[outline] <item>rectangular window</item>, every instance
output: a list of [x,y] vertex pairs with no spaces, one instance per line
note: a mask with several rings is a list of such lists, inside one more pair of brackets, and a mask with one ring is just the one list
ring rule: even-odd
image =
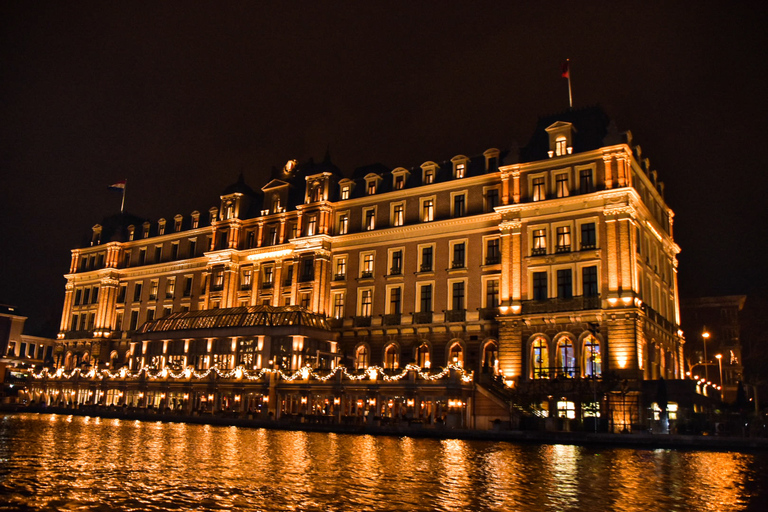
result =
[[428,247],[423,247],[421,253],[420,272],[427,272],[433,270],[433,246],[426,246]]
[[372,292],[369,288],[361,291],[361,297],[360,316],[365,317],[370,317],[372,312]]
[[248,290],[252,288],[253,269],[249,268],[244,268],[241,272],[241,290]]
[[465,242],[460,242],[453,244],[453,256],[451,268],[455,269],[458,268],[465,268]]
[[453,197],[453,217],[463,217],[466,213],[466,207],[465,209],[466,201],[466,196],[463,194],[458,194]]
[[390,275],[402,275],[403,254],[402,250],[391,251]]
[[[300,306],[305,309],[309,309],[310,307],[311,297],[311,293],[309,292],[302,292],[300,296]],[[266,305],[269,305],[270,300],[265,300]]]
[[395,287],[390,289],[390,305],[389,314],[398,315],[401,313],[401,303],[402,291],[400,287]]
[[486,282],[486,308],[492,309],[493,308],[498,308],[500,304],[499,297],[499,281],[496,279],[491,279]]
[[349,215],[345,213],[339,215],[338,228],[338,234],[342,235],[348,233]]
[[129,250],[125,252],[123,260],[123,267],[126,268],[130,267],[131,257],[131,251]]
[[121,284],[118,293],[117,299],[117,303],[124,303],[125,301],[127,289],[127,285],[125,284]]
[[560,174],[556,176],[556,197],[561,198],[569,196],[568,178],[568,174]]
[[94,287],[93,289],[91,303],[95,304],[96,303],[98,302],[98,295],[99,289],[98,287]]
[[500,202],[499,201],[499,190],[495,188],[486,190],[485,205],[485,212],[493,212],[495,207],[499,206]]
[[162,246],[157,246],[156,245],[155,250],[154,262],[157,263],[161,262],[162,256]]
[[157,280],[152,280],[150,284],[150,294],[149,299],[152,300],[157,300],[158,296],[159,281]]
[[533,299],[538,301],[542,300],[546,300],[548,298],[547,281],[547,272],[533,272]]
[[375,230],[375,211],[372,207],[364,211],[364,230]]
[[572,273],[571,269],[558,269],[557,272],[557,290],[558,288],[557,297],[560,299],[569,299],[573,297],[572,288]]
[[432,312],[432,284],[425,284],[420,287],[420,312]]
[[581,194],[591,193],[594,189],[593,184],[592,173],[591,169],[584,169],[579,172],[579,190]]
[[422,202],[422,222],[429,222],[434,220],[434,199],[423,199]]
[[459,281],[452,284],[452,310],[456,311],[465,310],[465,284],[463,281]]
[[464,163],[460,163],[456,165],[455,176],[457,178],[462,178],[465,176],[466,164]]
[[85,288],[83,291],[83,304],[89,304],[90,302],[90,295],[91,289],[89,288]]
[[334,294],[333,314],[334,318],[339,319],[344,318],[344,296],[342,293]]
[[263,275],[262,288],[272,288],[274,281],[274,267],[270,266],[264,266],[263,269]]
[[545,182],[545,177],[540,177],[532,179],[532,201],[541,201],[546,199]]
[[146,247],[141,247],[139,253],[139,259],[138,264],[140,265],[144,265],[146,261]]
[[367,193],[368,195],[372,195],[376,193],[376,182],[372,180],[367,182]]
[[190,258],[194,258],[196,256],[196,252],[197,240],[195,239],[190,239],[189,244],[189,256]]
[[402,226],[404,223],[404,204],[400,203],[393,206],[393,226]]
[[177,260],[178,258],[179,250],[179,246],[178,242],[174,242],[171,246],[171,259],[173,260]]
[[149,322],[150,322],[154,320],[155,312],[155,310],[153,309],[149,309],[147,310],[146,321]]
[[547,243],[546,242],[546,233],[545,229],[538,229],[533,231],[533,244],[532,255],[541,255],[546,254]]
[[561,253],[566,252],[570,252],[571,248],[570,226],[561,226],[557,227],[556,234],[557,232],[556,252]]
[[333,277],[337,280],[344,280],[346,277],[346,257],[336,258],[335,276]]
[[424,184],[429,184],[434,183],[434,180],[435,174],[433,169],[429,168],[424,170]]
[[582,289],[583,287],[582,295],[588,297],[594,297],[598,296],[598,289],[597,266],[582,267]]
[[404,187],[404,182],[405,180],[403,175],[397,175],[399,176],[395,176],[394,183],[394,189],[397,190],[402,190]]
[[350,195],[350,186],[348,185],[344,185],[343,187],[342,185],[340,199],[343,200],[349,199]]
[[219,291],[223,289],[224,283],[224,274],[223,270],[219,269],[213,272],[212,279],[212,290]]
[[361,271],[361,278],[369,278],[373,277],[374,265],[374,253],[367,253],[363,255],[363,259]]
[[313,215],[314,216],[310,216],[308,221],[307,228],[307,233],[306,231],[307,236],[313,236],[316,234],[317,230],[317,217]]
[[486,240],[486,246],[485,265],[491,265],[500,263],[500,238],[492,238]]
[[581,225],[581,249],[592,249],[596,248],[596,232],[595,223],[585,223]]
[[165,295],[167,299],[171,299],[174,298],[175,292],[175,278],[169,278],[166,282],[166,291]]
[[187,276],[186,275],[184,284],[183,297],[190,297],[191,295],[193,278],[189,276]]
[[138,322],[139,312],[138,310],[132,310],[131,312],[129,330],[134,331],[132,330],[136,330],[138,326]]
[[133,299],[135,303],[141,300],[142,290],[142,283],[140,282],[136,282],[134,288],[134,295]]
[[163,308],[163,317],[170,315],[172,312],[172,307],[167,306]]
[[293,282],[294,269],[294,265],[292,264],[287,264],[286,269],[285,276],[283,282],[283,286],[291,286]]
[[314,280],[314,258],[303,258],[302,263],[301,280],[304,282]]

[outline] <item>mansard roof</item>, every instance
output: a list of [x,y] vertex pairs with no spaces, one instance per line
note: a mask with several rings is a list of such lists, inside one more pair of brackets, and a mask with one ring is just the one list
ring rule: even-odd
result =
[[226,187],[221,196],[226,196],[237,193],[248,196],[255,196],[256,192],[249,186],[245,183],[243,174],[240,172],[237,182],[234,183]]
[[560,113],[539,118],[537,125],[527,146],[521,149],[520,156],[520,162],[529,162],[547,159],[550,148],[549,141],[549,135],[546,129],[559,123],[570,123],[574,126],[573,152],[577,153],[597,149],[606,145],[606,139],[612,127],[608,116],[600,106],[593,106],[575,110],[571,109]]

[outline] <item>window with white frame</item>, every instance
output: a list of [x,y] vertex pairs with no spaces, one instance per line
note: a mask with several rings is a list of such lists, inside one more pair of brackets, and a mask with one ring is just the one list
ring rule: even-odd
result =
[[466,173],[466,163],[464,162],[460,162],[455,164],[455,172],[454,177],[457,178],[464,178]]
[[372,304],[373,290],[369,288],[359,290],[360,295],[358,315],[362,317],[371,317],[372,313]]
[[404,252],[402,248],[395,249],[389,249],[389,275],[402,275],[403,269],[403,256]]
[[500,244],[500,238],[495,236],[493,237],[485,238],[485,252],[484,259],[485,265],[492,265],[500,263],[501,259]]
[[546,184],[545,177],[540,176],[532,178],[531,182],[532,192],[532,201],[541,201],[546,199]]
[[402,287],[403,286],[399,285],[388,287],[388,298],[389,298],[387,307],[389,315],[400,315],[402,311]]
[[308,219],[307,226],[307,230],[306,232],[307,236],[313,236],[318,233],[317,232],[317,216],[315,215],[311,215]]
[[366,252],[361,254],[361,269],[360,278],[369,278],[373,277],[374,267],[374,252]]
[[337,231],[339,235],[347,234],[349,226],[349,212],[342,212],[338,214]]
[[558,226],[556,229],[556,252],[560,253],[567,252],[571,252],[571,231],[570,226]]
[[428,167],[423,169],[423,183],[426,184],[431,184],[435,182],[435,169],[432,167]]
[[344,317],[345,309],[345,294],[342,292],[335,292],[333,295],[333,317],[337,319],[341,319]]
[[166,294],[165,292],[166,299],[170,299],[174,298],[176,281],[175,277],[172,277],[167,279],[166,284]]
[[347,268],[347,256],[339,256],[334,258],[334,280],[343,280],[346,278]]
[[555,141],[555,152],[556,156],[564,156],[567,152],[567,139],[563,136],[558,136]]
[[397,227],[398,226],[402,226],[404,223],[404,216],[405,204],[402,202],[398,203],[394,203],[392,206],[392,225]]
[[369,231],[375,229],[375,216],[376,214],[374,206],[370,208],[365,208],[363,211],[364,226],[364,230]]
[[590,193],[594,191],[593,180],[593,173],[592,169],[579,169],[579,193],[584,194]]
[[493,212],[495,207],[500,206],[499,193],[499,188],[485,188],[484,201],[485,201],[484,208],[484,212]]
[[452,217],[462,217],[466,215],[466,193],[463,192],[459,193],[451,193],[452,199]]
[[595,222],[585,222],[580,225],[580,247],[582,250],[589,249],[593,249],[597,247],[596,230],[596,226]]
[[350,198],[351,190],[351,186],[347,184],[343,184],[345,185],[341,185],[340,196],[340,200],[345,200]]
[[376,186],[377,184],[375,180],[368,180],[366,184],[366,191],[368,195],[372,195],[376,193]]
[[430,272],[434,270],[434,244],[430,244],[428,245],[423,245],[419,246],[419,272]]
[[561,198],[569,196],[569,179],[567,173],[560,173],[555,175],[555,194],[557,198]]
[[417,283],[419,302],[418,301],[419,307],[418,312],[422,313],[433,312],[433,283],[429,282],[427,283]]
[[500,303],[500,287],[498,278],[490,278],[485,280],[484,284],[485,286],[485,296],[484,300],[485,308],[490,309],[494,309],[499,307]]
[[422,213],[421,218],[422,222],[430,222],[434,220],[435,208],[435,200],[433,196],[429,198],[421,198],[421,209]]
[[450,298],[450,311],[461,311],[466,309],[466,282],[465,278],[460,280],[453,280],[449,281]]
[[466,241],[453,241],[450,243],[452,256],[451,267],[452,269],[465,268],[466,266],[466,249],[467,251]]
[[404,187],[405,180],[405,176],[401,174],[400,175],[396,175],[392,178],[394,178],[393,187],[394,190],[402,190]]

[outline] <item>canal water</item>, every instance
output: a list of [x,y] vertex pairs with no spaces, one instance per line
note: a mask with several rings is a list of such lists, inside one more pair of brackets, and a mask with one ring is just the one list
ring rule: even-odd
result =
[[16,510],[107,511],[225,510],[238,511],[540,511],[552,510],[625,511],[683,510],[687,511],[767,510],[768,453],[751,453],[663,450],[523,444],[500,442],[379,437],[133,421],[47,414],[8,414],[0,417],[0,511]]

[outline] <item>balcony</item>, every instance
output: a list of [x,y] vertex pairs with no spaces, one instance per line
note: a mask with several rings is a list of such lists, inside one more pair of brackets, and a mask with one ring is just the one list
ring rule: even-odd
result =
[[432,323],[433,312],[429,311],[419,312],[413,313],[413,324],[427,324]]
[[390,269],[390,271],[389,275],[392,276],[398,276],[402,274],[402,269],[399,267],[394,267]]
[[397,313],[395,314],[388,314],[382,316],[382,324],[391,326],[392,325],[401,325],[401,314]]
[[571,252],[571,246],[569,245],[558,245],[556,248],[556,253],[560,254],[561,253],[567,253]]
[[449,310],[445,311],[445,322],[464,322],[466,319],[466,310]]
[[342,274],[335,274],[333,278],[334,281],[342,281],[346,280],[346,274]]
[[533,256],[545,255],[547,254],[545,246],[541,248],[536,248],[532,249],[531,254]]
[[463,261],[453,261],[451,265],[451,269],[464,269],[465,267],[465,262]]
[[579,296],[566,299],[556,298],[536,301],[532,300],[522,302],[522,314],[550,313],[568,311],[599,309],[601,304],[599,296],[589,297]]
[[419,267],[419,271],[422,272],[429,272],[433,271],[433,269],[432,264],[423,264]]
[[487,256],[485,260],[485,265],[492,265],[499,264],[500,262],[500,256],[496,255],[492,256]]
[[581,250],[589,250],[596,249],[596,245],[594,242],[590,243],[586,243],[582,242],[580,246]]
[[354,327],[370,327],[371,325],[371,317],[369,316],[357,316],[355,317],[354,318],[354,324],[353,322]]
[[361,273],[360,278],[363,279],[373,278],[373,272],[371,271],[364,271],[362,272]]

